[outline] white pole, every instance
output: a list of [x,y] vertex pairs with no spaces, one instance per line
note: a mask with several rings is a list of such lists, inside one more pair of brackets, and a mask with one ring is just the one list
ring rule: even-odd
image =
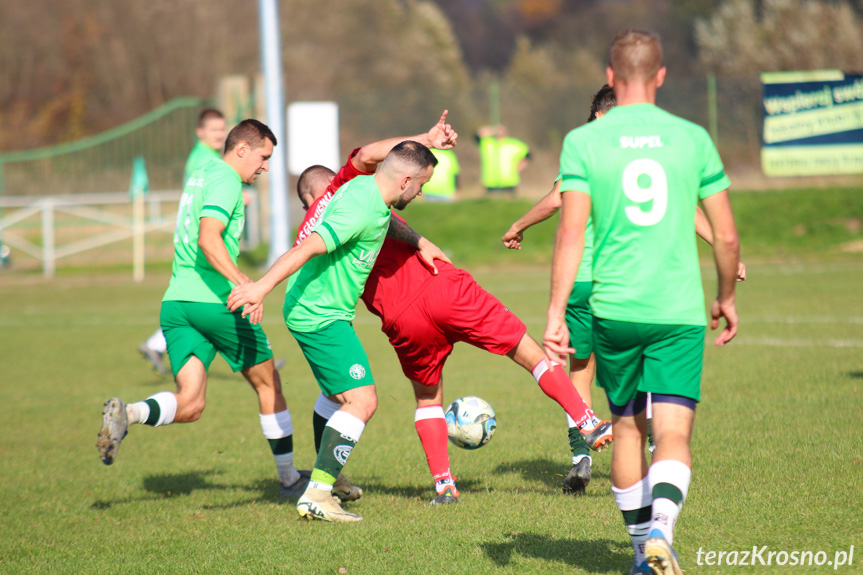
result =
[[54,277],[56,266],[55,241],[54,218],[54,205],[52,199],[47,199],[44,203],[42,216],[43,238],[43,272],[45,277],[50,278]]
[[262,71],[264,75],[267,117],[266,122],[276,137],[279,143],[270,159],[269,175],[270,179],[271,244],[269,249],[268,266],[289,249],[289,217],[287,195],[286,144],[284,91],[281,60],[281,48],[277,0],[259,0],[259,21]]

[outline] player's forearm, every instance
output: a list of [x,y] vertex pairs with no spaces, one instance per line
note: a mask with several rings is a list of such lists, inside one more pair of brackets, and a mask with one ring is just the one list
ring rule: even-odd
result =
[[713,245],[713,231],[709,220],[701,208],[696,205],[695,226],[696,234],[711,246]]
[[326,247],[320,236],[315,231],[300,244],[293,247],[277,259],[264,276],[259,280],[260,284],[266,288],[268,292],[275,288],[278,284],[297,272],[306,263],[313,258],[326,252]]
[[554,189],[541,199],[511,226],[510,230],[516,233],[521,233],[534,225],[550,218],[558,212],[560,208],[560,195],[557,189],[558,185],[557,183]]
[[723,302],[734,302],[739,260],[739,241],[736,230],[725,232],[717,232],[714,237],[713,248],[718,277],[718,299]]
[[246,282],[248,278],[245,274],[241,272],[231,258],[220,235],[215,238],[210,237],[207,235],[201,235],[198,244],[209,264],[218,272],[227,279],[236,285]]
[[387,233],[387,238],[395,240],[409,245],[415,247],[419,247],[419,243],[423,239],[421,235],[416,232],[407,224],[396,217],[391,218],[389,227]]
[[427,134],[413,136],[392,138],[372,143],[362,147],[353,158],[354,163],[357,168],[366,172],[371,172],[375,170],[377,165],[382,162],[393,148],[400,143],[407,140],[412,140],[431,148]]

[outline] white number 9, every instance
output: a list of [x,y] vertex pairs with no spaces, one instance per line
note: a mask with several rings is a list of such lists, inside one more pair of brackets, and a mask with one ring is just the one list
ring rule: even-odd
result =
[[[642,204],[652,200],[653,204],[649,211],[643,211],[640,206],[629,206],[625,208],[626,216],[635,224],[641,226],[652,226],[661,221],[665,214],[667,208],[668,194],[668,187],[666,174],[661,164],[651,159],[640,159],[630,162],[624,169],[622,181],[623,190],[628,199],[638,204]],[[643,187],[639,181],[645,175],[649,180],[649,184]]]

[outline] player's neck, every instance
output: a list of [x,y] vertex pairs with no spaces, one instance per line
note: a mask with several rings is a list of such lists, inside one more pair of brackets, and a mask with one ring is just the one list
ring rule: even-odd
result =
[[655,104],[657,87],[652,83],[616,83],[614,87],[615,98],[617,102],[617,106],[624,106],[638,104]]

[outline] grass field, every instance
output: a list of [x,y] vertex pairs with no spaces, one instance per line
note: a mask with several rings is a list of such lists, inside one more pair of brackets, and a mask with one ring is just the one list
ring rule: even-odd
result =
[[[345,470],[367,495],[349,508],[366,517],[357,525],[312,524],[298,520],[292,504],[280,500],[272,460],[260,430],[254,392],[218,358],[211,371],[207,410],[199,423],[154,429],[135,425],[111,468],[101,465],[95,447],[102,402],[113,395],[136,401],[174,385],[150,372],[134,349],[154,328],[168,272],[161,267],[142,284],[131,284],[129,270],[68,273],[49,283],[29,274],[0,277],[0,573],[353,573],[624,573],[631,563],[631,548],[610,492],[608,453],[594,457],[594,478],[584,498],[563,497],[559,489],[569,461],[564,416],[527,374],[507,360],[463,346],[456,349],[445,371],[447,398],[473,393],[490,401],[498,413],[498,432],[489,445],[475,452],[449,449],[463,498],[460,505],[431,509],[432,488],[424,456],[413,427],[413,396],[374,317],[362,311],[355,322],[374,369],[381,404]],[[854,565],[838,567],[838,573],[861,573],[863,562],[863,260],[837,248],[854,237],[845,223],[819,225],[835,217],[824,211],[809,215],[810,242],[801,242],[804,260],[781,250],[784,234],[773,213],[761,220],[745,209],[738,213],[743,235],[766,242],[750,252],[749,280],[740,286],[741,332],[724,350],[707,345],[701,406],[695,423],[693,484],[677,530],[676,545],[687,573],[833,572],[833,567],[713,567],[697,564],[696,552],[745,550],[764,546],[773,551],[825,551],[828,558],[855,545]],[[547,268],[533,264],[526,250],[515,268],[465,232],[464,260],[492,262],[474,273],[479,281],[518,314],[537,338],[542,333],[548,281]],[[281,321],[279,290],[268,300],[265,326],[276,354],[289,360],[282,372],[284,390],[294,417],[296,458],[302,468],[313,464],[311,413],[318,389],[306,364]],[[509,222],[490,203],[479,227],[504,231]],[[423,226],[434,228],[444,207],[422,206]],[[819,202],[807,196],[785,214],[792,219]],[[601,415],[609,415],[602,394],[595,390],[594,401]],[[789,241],[801,237],[795,221],[788,232]],[[712,273],[705,273],[707,294],[713,293]],[[452,219],[469,222],[463,209]]]

